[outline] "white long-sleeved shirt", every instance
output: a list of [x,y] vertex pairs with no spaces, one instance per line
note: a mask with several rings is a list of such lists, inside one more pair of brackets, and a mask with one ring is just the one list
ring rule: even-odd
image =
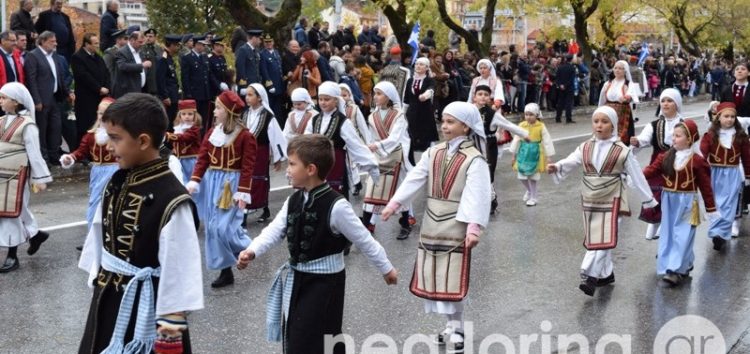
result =
[[[672,143],[672,135],[675,127],[683,118],[678,112],[674,117],[668,118],[662,115],[660,117],[665,119],[664,132],[664,143],[670,147]],[[638,149],[642,149],[651,146],[651,142],[655,133],[652,124],[647,124],[643,129],[637,137],[638,142],[639,140],[639,145]],[[640,150],[636,150],[637,153]]]
[[[288,142],[277,121],[274,117],[268,113],[270,119],[267,130],[270,148],[273,158],[272,163],[287,160],[287,150]],[[250,108],[247,112],[245,125],[250,132],[254,132],[258,129],[258,125],[260,122],[260,116],[263,111],[267,109],[261,105],[259,108],[255,109]]]
[[[341,125],[340,134],[346,145],[346,149],[352,163],[356,164],[362,171],[368,172],[378,169],[378,161],[374,155],[359,137],[352,123],[347,118]],[[321,118],[320,131],[314,132],[312,121],[307,125],[305,134],[320,133],[324,133],[328,128],[334,111],[321,113]]]
[[[625,80],[616,80],[608,81],[603,85],[600,95],[599,106],[605,105],[607,101],[614,102],[620,102],[624,98],[623,91],[623,85],[625,84]],[[636,89],[637,83],[633,83],[631,82],[628,86],[626,93],[628,95],[631,97],[632,101],[631,103],[639,103],[638,90]]]
[[310,112],[311,114],[311,119],[307,122],[308,126],[312,123],[312,119],[318,112],[312,109],[301,111],[295,109],[289,114],[284,126],[283,133],[288,142],[293,138],[298,135],[293,128],[293,126],[299,126],[305,113]]

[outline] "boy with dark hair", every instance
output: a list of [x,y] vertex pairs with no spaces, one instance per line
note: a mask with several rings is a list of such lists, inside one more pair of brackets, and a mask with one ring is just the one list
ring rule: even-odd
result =
[[[239,254],[238,269],[244,269],[253,260],[286,238],[290,256],[288,261],[277,273],[268,298],[266,323],[269,341],[284,341],[285,353],[324,353],[324,336],[342,334],[343,311],[345,287],[344,252],[348,240],[353,243],[383,275],[387,285],[397,284],[397,272],[388,259],[384,248],[371,237],[369,232],[361,223],[348,202],[324,180],[334,163],[333,143],[324,135],[312,134],[295,137],[288,146],[288,162],[287,173],[293,187],[299,189],[289,197],[276,217],[246,249]],[[333,353],[345,353],[344,345],[340,343],[334,348]]]
[[85,330],[78,353],[121,352],[125,351],[133,353],[191,352],[186,319],[187,312],[203,308],[202,273],[197,235],[197,218],[194,205],[182,184],[169,169],[168,162],[160,157],[159,149],[167,127],[167,118],[162,103],[149,94],[131,93],[123,96],[106,110],[102,118],[102,124],[110,139],[108,149],[114,156],[120,167],[105,188],[104,195],[88,234],[78,266],[89,273],[88,285],[95,289]]

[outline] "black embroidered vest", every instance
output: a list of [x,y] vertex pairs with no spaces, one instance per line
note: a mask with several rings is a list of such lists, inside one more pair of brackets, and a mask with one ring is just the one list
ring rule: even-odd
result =
[[[158,159],[144,165],[128,170],[118,170],[112,177],[105,188],[102,203],[102,224],[103,246],[106,251],[115,256],[126,261],[139,268],[146,267],[158,267],[159,238],[162,227],[169,221],[174,210],[184,203],[189,203],[193,211],[196,230],[198,220],[194,204],[183,185],[169,169],[167,160]],[[107,271],[101,268],[98,277],[98,284],[103,287],[111,283],[117,287],[126,284],[129,278]]]
[[322,134],[329,138],[333,143],[335,149],[344,149],[345,146],[345,142],[341,136],[340,130],[344,123],[347,119],[345,115],[337,110],[331,115],[331,120],[325,132],[321,132],[321,125],[323,116],[323,112],[318,114],[313,118],[313,133]]
[[[652,155],[650,161],[653,162],[659,154],[665,151],[669,150],[670,146],[665,143],[665,131],[666,121],[663,116],[652,122],[651,123],[653,133],[651,139],[651,145],[653,149]],[[679,121],[682,121],[681,117]]]
[[[259,122],[254,130],[249,131],[255,136],[257,145],[269,145],[270,141],[268,135],[268,128],[271,119],[275,119],[272,113],[270,113],[264,108],[259,117]],[[249,110],[244,113],[243,121],[247,122],[247,117],[249,113]]]
[[308,201],[303,204],[304,198],[304,192],[300,189],[290,196],[288,204],[287,225],[286,235],[290,257],[288,262],[292,265],[302,262],[307,262],[338,253],[342,252],[347,245],[347,239],[342,235],[333,233],[330,227],[331,212],[334,205],[343,196],[331,188],[329,184],[325,183],[309,192]]

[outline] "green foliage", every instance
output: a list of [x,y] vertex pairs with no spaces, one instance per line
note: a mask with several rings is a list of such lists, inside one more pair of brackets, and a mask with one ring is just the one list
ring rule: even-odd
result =
[[223,6],[221,0],[147,0],[146,4],[148,17],[153,27],[161,34],[171,33],[175,34],[194,33],[202,33],[210,31],[226,37],[231,33],[232,28],[236,25],[232,20],[227,9]]

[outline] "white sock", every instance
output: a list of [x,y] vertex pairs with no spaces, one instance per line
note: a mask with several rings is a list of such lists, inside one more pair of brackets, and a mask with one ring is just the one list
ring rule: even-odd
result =
[[529,183],[530,197],[535,200],[537,199],[537,182],[534,180],[529,180],[528,183]]

